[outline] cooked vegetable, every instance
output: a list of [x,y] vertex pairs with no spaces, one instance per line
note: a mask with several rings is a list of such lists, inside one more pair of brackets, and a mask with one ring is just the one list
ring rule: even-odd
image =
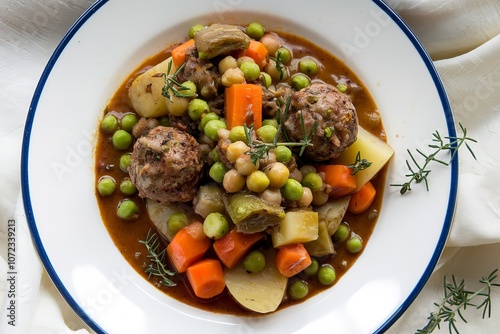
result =
[[274,262],[275,250],[271,248],[264,251],[266,265],[262,270],[256,273],[248,273],[242,262],[233,268],[224,270],[226,285],[232,297],[243,307],[252,311],[260,313],[267,313],[275,311],[283,300],[287,285],[287,277],[283,276],[278,270]]
[[212,239],[219,239],[225,235],[229,232],[229,223],[227,219],[223,214],[216,212],[212,212],[206,217],[203,223],[203,230],[206,236]]
[[257,196],[251,194],[241,193],[232,194],[224,196],[225,208],[231,219],[236,225],[238,232],[247,233],[251,233],[260,232],[271,226],[278,224],[285,216],[285,211],[281,206],[265,202]]
[[330,265],[323,265],[318,271],[318,279],[321,284],[326,285],[332,285],[336,278],[336,273],[334,268]]
[[392,156],[394,153],[394,149],[381,139],[370,133],[361,127],[358,127],[358,133],[357,140],[338,157],[334,160],[336,164],[343,164],[348,165],[353,163],[356,159],[356,155],[360,152],[361,157],[371,162],[372,163],[370,167],[356,173],[356,187],[355,191],[359,190],[366,182],[370,180],[382,169]]
[[236,265],[253,245],[264,238],[264,233],[258,233],[248,234],[240,233],[235,229],[233,229],[223,237],[217,240],[213,243],[213,247],[218,257],[226,267],[231,268]]
[[105,176],[100,178],[97,184],[97,189],[100,195],[103,196],[108,196],[114,193],[114,192],[116,188],[116,182],[112,177],[108,176]]
[[223,191],[218,185],[214,184],[207,184],[199,187],[198,192],[193,202],[194,211],[198,214],[204,218],[206,218],[210,213],[214,212],[223,213],[224,211],[224,205],[222,199],[223,195]]
[[347,240],[346,245],[347,250],[351,253],[357,253],[361,251],[363,246],[363,242],[360,236],[358,235],[353,235]]
[[349,194],[355,191],[357,185],[356,182],[356,176],[352,174],[352,169],[345,165],[339,164],[334,164],[330,165],[323,165],[317,166],[317,171],[325,173],[325,181],[332,189],[330,196],[337,197],[341,197]]
[[160,117],[168,114],[165,97],[162,95],[162,91],[165,84],[163,74],[170,75],[174,73],[176,69],[176,66],[172,64],[169,72],[168,73],[169,64],[171,64],[172,59],[170,56],[169,58],[151,68],[136,78],[132,83],[129,90],[129,97],[133,108],[141,117]]
[[117,216],[122,219],[127,220],[132,220],[137,218],[139,213],[139,209],[136,203],[132,200],[128,199],[123,199],[125,200],[120,201],[117,208]]
[[254,130],[260,128],[262,124],[262,88],[260,85],[248,84],[234,84],[225,89],[225,97],[224,101],[225,105],[226,121],[229,130],[236,126],[240,126],[245,124],[248,126],[254,125]]
[[264,254],[258,250],[254,250],[247,255],[243,261],[243,264],[246,270],[251,273],[256,273],[264,269],[266,263]]
[[214,297],[222,293],[225,288],[225,284],[224,273],[220,261],[208,258],[199,261],[187,268],[186,275],[195,295],[200,298],[206,299]]
[[376,190],[373,185],[370,181],[366,182],[357,192],[353,193],[350,199],[348,207],[348,211],[355,214],[360,214],[368,209],[375,199],[376,195]]
[[284,219],[275,227],[272,236],[273,247],[277,248],[286,245],[309,242],[318,239],[318,213],[310,210],[297,210],[295,211],[290,211],[286,212]]
[[297,274],[309,266],[312,262],[312,261],[305,247],[301,244],[294,244],[280,247],[276,255],[275,260],[276,265],[280,273],[287,277],[291,277]]
[[338,198],[332,198],[328,200],[328,202],[319,207],[315,208],[318,213],[318,217],[320,222],[325,222],[330,236],[334,234],[338,227],[340,225],[345,214],[350,200],[350,196],[345,196]]
[[308,286],[306,282],[302,280],[297,280],[290,284],[288,288],[288,293],[291,299],[296,300],[298,300],[302,299],[306,297],[309,291]]
[[179,230],[167,247],[167,253],[172,263],[178,272],[182,273],[186,271],[188,267],[200,260],[211,245],[210,239],[204,234],[202,222],[194,222]]
[[335,253],[334,247],[331,236],[328,232],[328,229],[325,222],[322,221],[318,223],[318,238],[312,241],[305,243],[304,242],[304,246],[307,250],[310,256],[321,257],[326,255],[330,255]]
[[146,202],[147,212],[150,219],[153,224],[162,235],[164,237],[170,242],[173,238],[175,234],[169,229],[168,225],[168,221],[170,217],[174,214],[178,213],[182,213],[187,215],[191,212],[191,208],[186,204],[178,202],[170,203],[166,205],[162,205],[157,202],[153,200],[147,199]]
[[173,63],[176,67],[180,67],[186,60],[186,53],[189,48],[194,47],[195,43],[194,39],[191,39],[181,44],[173,49],[171,53]]
[[268,59],[268,51],[266,47],[260,42],[259,41],[251,40],[249,45],[247,49],[244,50],[243,55],[252,58],[255,62],[260,68],[261,70],[267,65]]
[[250,41],[250,37],[237,27],[238,26],[223,24],[213,24],[205,29],[198,31],[194,36],[195,44],[200,58],[209,59],[219,55],[227,53],[231,51],[239,50],[248,48]]

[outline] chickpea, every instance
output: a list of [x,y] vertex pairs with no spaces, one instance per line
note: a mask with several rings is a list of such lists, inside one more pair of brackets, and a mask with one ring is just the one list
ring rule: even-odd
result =
[[303,176],[299,169],[294,169],[294,170],[290,172],[290,178],[295,180],[301,183],[303,178]]
[[225,87],[229,87],[234,84],[237,84],[245,82],[245,78],[244,74],[242,70],[238,68],[230,68],[225,71],[221,78],[221,82]]
[[237,158],[235,162],[235,167],[238,172],[242,175],[249,175],[253,172],[259,169],[259,161],[255,164],[252,162],[249,154],[243,154]]
[[299,207],[303,207],[303,208],[307,207],[312,204],[313,198],[313,194],[310,188],[306,187],[303,187],[303,193],[301,198],[296,202]]
[[316,191],[312,192],[313,199],[312,200],[312,204],[315,206],[319,206],[323,205],[327,202],[329,198],[329,194],[324,191]]
[[257,170],[249,175],[246,180],[246,185],[249,190],[253,192],[259,193],[264,191],[265,190],[266,190],[270,183],[269,179],[263,171]]
[[242,141],[237,141],[228,145],[226,154],[226,158],[232,163],[236,162],[237,159],[246,152],[250,150],[250,148]]
[[279,188],[284,186],[287,181],[289,177],[290,173],[287,167],[282,163],[278,162],[274,162],[266,167],[264,171],[270,181],[270,186]]
[[234,193],[239,191],[242,190],[245,185],[246,181],[246,180],[245,176],[241,175],[236,169],[232,169],[230,170],[224,174],[223,181],[223,186],[226,191],[230,193]]
[[276,34],[270,33],[266,33],[261,37],[260,42],[266,47],[268,51],[271,55],[275,54],[278,49],[282,45],[281,40]]
[[252,58],[248,56],[242,56],[237,59],[236,58],[237,64],[237,66],[240,67],[244,62],[248,62],[255,63],[255,60]]
[[260,197],[265,201],[273,204],[280,205],[281,205],[282,199],[281,191],[277,188],[272,187],[268,187],[267,189],[260,193]]
[[235,58],[231,56],[227,56],[219,62],[218,67],[220,73],[223,74],[229,69],[233,69],[239,67]]

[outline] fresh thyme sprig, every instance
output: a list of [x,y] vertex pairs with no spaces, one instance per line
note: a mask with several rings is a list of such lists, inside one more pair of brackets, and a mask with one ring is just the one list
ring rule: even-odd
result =
[[[491,291],[493,287],[500,287],[500,284],[493,282],[497,278],[497,274],[498,269],[496,269],[486,277],[482,277],[479,281],[483,286],[475,292],[466,289],[464,280],[457,282],[454,275],[452,278],[452,282],[448,283],[445,276],[443,281],[444,297],[440,303],[433,303],[437,308],[436,312],[432,312],[428,318],[428,322],[423,328],[416,331],[416,334],[428,334],[433,332],[436,328],[440,329],[441,322],[448,322],[448,329],[450,334],[455,333],[459,334],[456,321],[457,314],[463,322],[468,323],[462,313],[469,305],[479,310],[482,309],[482,314],[483,320],[486,316],[491,317]],[[477,298],[483,298],[479,304],[472,302]]]
[[290,104],[291,98],[288,98],[283,112],[283,116],[282,118],[278,112],[278,129],[276,135],[271,143],[267,143],[256,140],[253,139],[253,125],[249,127],[244,123],[244,129],[246,140],[251,149],[245,153],[250,155],[250,160],[255,164],[261,159],[266,157],[270,150],[279,146],[296,147],[300,147],[299,157],[301,156],[307,146],[312,146],[312,135],[315,131],[318,123],[315,121],[312,126],[310,132],[306,135],[305,122],[302,113],[300,113],[301,125],[303,135],[303,139],[297,142],[278,142],[280,135],[282,132],[282,125],[287,116]]
[[[438,131],[434,131],[432,141],[437,144],[430,144],[427,146],[435,150],[428,155],[416,148],[416,152],[424,158],[424,163],[419,163],[416,158],[409,149],[407,151],[414,166],[406,159],[406,164],[411,174],[406,174],[405,176],[410,178],[407,182],[400,184],[391,184],[391,186],[401,187],[400,192],[402,194],[412,190],[411,186],[413,182],[418,183],[424,181],[427,191],[429,190],[428,181],[428,177],[431,171],[428,166],[432,161],[448,166],[457,154],[459,149],[464,144],[475,160],[477,158],[468,143],[469,142],[478,143],[475,139],[468,137],[466,128],[459,123],[462,133],[463,133],[461,137],[442,137]],[[442,151],[451,151],[451,156],[448,162],[438,159],[437,156]],[[445,140],[449,140],[449,142],[445,144]]]
[[372,162],[371,162],[366,159],[361,159],[361,156],[360,151],[358,151],[354,162],[354,163],[346,166],[350,167],[353,170],[352,175],[356,175],[359,171],[369,168],[372,164]]
[[[164,84],[161,95],[171,100],[172,100],[172,96],[171,91],[175,97],[194,97],[195,95],[189,87],[185,86],[181,83],[178,82],[176,78],[180,71],[184,68],[185,64],[184,62],[172,75],[167,75],[167,73],[170,73],[172,66],[172,60],[168,64],[167,72],[158,75],[164,77]],[[188,92],[182,92],[186,90]]]
[[284,64],[282,63],[281,56],[282,55],[281,51],[278,50],[276,54],[276,57],[269,57],[270,59],[275,61],[277,70],[278,70],[279,75],[279,79],[282,80],[284,76],[285,71],[284,67],[285,68]]
[[139,240],[139,243],[143,244],[146,248],[148,252],[148,256],[146,257],[150,259],[150,263],[145,271],[148,275],[148,280],[152,276],[156,276],[161,278],[160,284],[163,286],[168,287],[176,286],[176,283],[169,278],[176,274],[167,268],[164,262],[165,258],[165,254],[166,248],[165,248],[159,252],[159,249],[161,245],[160,241],[156,233],[151,233],[151,230],[149,230],[145,240]]

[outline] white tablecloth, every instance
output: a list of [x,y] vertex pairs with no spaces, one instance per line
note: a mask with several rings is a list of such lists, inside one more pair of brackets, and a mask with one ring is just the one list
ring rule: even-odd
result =
[[[411,27],[433,58],[447,90],[456,120],[466,126],[471,137],[479,140],[479,144],[474,146],[477,161],[464,151],[460,156],[460,179],[457,211],[449,241],[436,269],[421,294],[389,331],[391,333],[413,333],[424,325],[426,317],[434,310],[433,305],[442,295],[442,281],[445,274],[449,279],[452,274],[464,279],[471,289],[478,288],[478,280],[500,266],[500,179],[498,171],[500,156],[500,39],[500,0],[473,1],[469,0],[389,0],[388,2]],[[32,246],[20,199],[20,153],[24,123],[34,89],[46,63],[60,40],[73,23],[91,4],[90,0],[66,0],[26,1],[0,0],[0,269],[0,333],[86,333],[90,330],[74,313],[60,296],[43,269]],[[10,287],[7,250],[8,244],[8,224],[16,221],[16,241],[19,252],[18,264],[16,327],[9,325],[8,295]],[[500,288],[493,291],[492,317],[483,320],[480,313],[471,308],[465,313],[468,324],[458,324],[461,333],[500,333]],[[449,332],[445,326],[438,332]]]

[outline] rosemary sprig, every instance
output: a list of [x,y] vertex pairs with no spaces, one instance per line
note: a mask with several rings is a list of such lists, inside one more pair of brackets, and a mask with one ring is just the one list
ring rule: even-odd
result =
[[270,55],[269,59],[274,60],[276,64],[276,67],[278,71],[279,75],[279,79],[282,80],[284,76],[285,71],[284,69],[285,67],[283,63],[282,64],[281,55],[282,55],[281,51],[278,50],[276,54],[276,57],[271,57]]
[[360,151],[358,151],[354,162],[354,163],[346,166],[350,167],[353,170],[352,175],[356,175],[359,171],[369,168],[372,164],[372,162],[371,162],[366,159],[361,159],[361,156]]
[[161,278],[160,284],[163,286],[168,287],[176,286],[176,283],[169,279],[169,277],[175,276],[175,272],[168,269],[164,262],[166,248],[165,248],[159,252],[159,249],[161,245],[160,241],[156,233],[151,233],[151,230],[149,230],[145,240],[139,240],[139,243],[143,244],[146,248],[148,252],[148,256],[146,257],[150,259],[150,263],[145,271],[148,275],[148,280],[152,276],[156,276]]
[[312,135],[315,131],[318,123],[315,121],[309,133],[306,135],[305,122],[301,111],[300,115],[303,137],[304,138],[297,142],[278,142],[282,129],[283,120],[286,119],[290,104],[291,99],[290,96],[287,100],[283,114],[283,118],[279,115],[282,113],[278,113],[278,129],[276,135],[271,143],[267,143],[256,140],[253,139],[253,125],[249,127],[244,123],[244,129],[246,140],[250,149],[246,154],[250,154],[250,160],[255,164],[261,159],[266,157],[270,150],[279,146],[296,147],[300,147],[299,157],[301,156],[307,146],[312,146]]
[[[479,310],[482,309],[482,319],[486,316],[491,317],[491,291],[493,287],[500,287],[499,283],[493,283],[496,278],[498,269],[496,269],[486,277],[482,277],[479,281],[483,286],[475,292],[466,289],[464,279],[459,284],[453,275],[452,282],[448,283],[445,276],[443,281],[444,297],[440,303],[433,303],[437,308],[436,312],[432,312],[428,318],[428,322],[423,328],[416,331],[416,334],[425,334],[432,333],[436,328],[440,329],[441,322],[448,322],[448,329],[450,334],[455,333],[459,334],[456,316],[458,315],[463,322],[468,323],[462,313],[469,305]],[[477,298],[482,298],[479,304],[472,302]]]
[[[428,181],[428,177],[431,171],[427,166],[432,162],[436,162],[446,166],[450,164],[458,152],[459,148],[464,144],[475,160],[477,158],[468,143],[469,142],[478,143],[475,139],[468,137],[466,128],[459,123],[462,133],[463,133],[461,137],[442,137],[438,131],[434,131],[432,141],[437,144],[429,144],[428,147],[434,149],[434,151],[428,155],[416,148],[417,153],[424,158],[424,163],[419,163],[416,158],[409,149],[407,151],[410,157],[411,161],[406,160],[406,164],[411,174],[406,174],[405,176],[410,178],[407,182],[399,184],[391,184],[391,186],[401,187],[400,192],[402,194],[412,190],[411,186],[413,182],[418,183],[424,182],[427,190],[429,190]],[[451,156],[448,162],[438,159],[437,156],[442,151],[451,151]],[[449,140],[449,142],[445,144],[445,140]]]
[[[171,91],[175,97],[194,97],[195,95],[189,87],[185,86],[178,82],[176,78],[180,71],[184,68],[185,64],[184,62],[172,75],[167,75],[167,73],[170,73],[172,66],[172,60],[168,64],[167,72],[158,75],[164,77],[164,84],[161,95],[171,100],[172,100],[172,96]],[[188,92],[182,92],[186,90]]]

